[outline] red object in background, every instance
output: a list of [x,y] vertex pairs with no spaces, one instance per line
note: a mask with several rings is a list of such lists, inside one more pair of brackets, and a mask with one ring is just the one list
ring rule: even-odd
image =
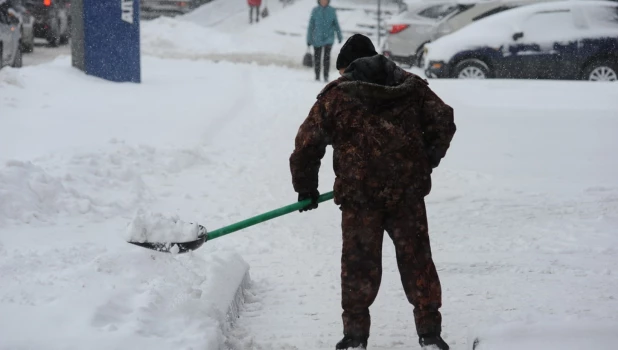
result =
[[51,6],[51,0],[43,0],[43,2],[44,6],[48,7]]
[[391,34],[395,34],[400,32],[408,28],[410,26],[406,24],[397,24],[392,26],[390,31],[388,32]]
[[262,0],[246,0],[248,1],[248,5],[251,6],[261,6]]

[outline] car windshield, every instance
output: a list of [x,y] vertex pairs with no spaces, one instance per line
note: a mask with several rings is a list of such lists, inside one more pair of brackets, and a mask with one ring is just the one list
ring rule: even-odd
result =
[[618,28],[618,6],[602,6],[596,7],[590,7],[586,9],[589,24],[594,27],[613,28]]
[[442,5],[437,5],[429,7],[418,13],[419,16],[438,20],[442,19],[458,10],[460,5],[452,4],[444,4]]

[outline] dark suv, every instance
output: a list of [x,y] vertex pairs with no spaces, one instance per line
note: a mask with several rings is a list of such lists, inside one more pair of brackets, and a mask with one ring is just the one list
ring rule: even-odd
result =
[[567,1],[553,2],[531,5],[505,11],[472,24],[453,34],[446,36],[427,46],[426,74],[430,77],[451,78],[561,79],[575,80],[580,79],[596,81],[618,81],[618,4],[614,2],[589,0],[591,1]]
[[24,5],[27,9],[35,18],[34,29],[34,37],[46,39],[51,46],[55,46],[68,43],[70,33],[69,24],[69,3],[65,0],[24,0]]

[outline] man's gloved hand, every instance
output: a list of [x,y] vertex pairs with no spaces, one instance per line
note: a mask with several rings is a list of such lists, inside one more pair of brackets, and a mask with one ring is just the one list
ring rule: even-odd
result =
[[299,193],[298,200],[299,202],[307,199],[311,199],[312,201],[311,203],[302,209],[299,210],[299,212],[302,212],[318,208],[318,199],[320,195],[319,191],[318,190],[314,190],[314,191],[302,193]]

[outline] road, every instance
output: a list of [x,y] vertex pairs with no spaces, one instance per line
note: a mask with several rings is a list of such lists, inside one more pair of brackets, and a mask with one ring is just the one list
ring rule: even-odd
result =
[[49,46],[45,40],[37,39],[36,38],[34,51],[32,53],[24,54],[23,57],[23,66],[31,66],[52,61],[60,56],[67,56],[71,54],[71,50],[70,45],[62,45],[57,47],[53,47]]

